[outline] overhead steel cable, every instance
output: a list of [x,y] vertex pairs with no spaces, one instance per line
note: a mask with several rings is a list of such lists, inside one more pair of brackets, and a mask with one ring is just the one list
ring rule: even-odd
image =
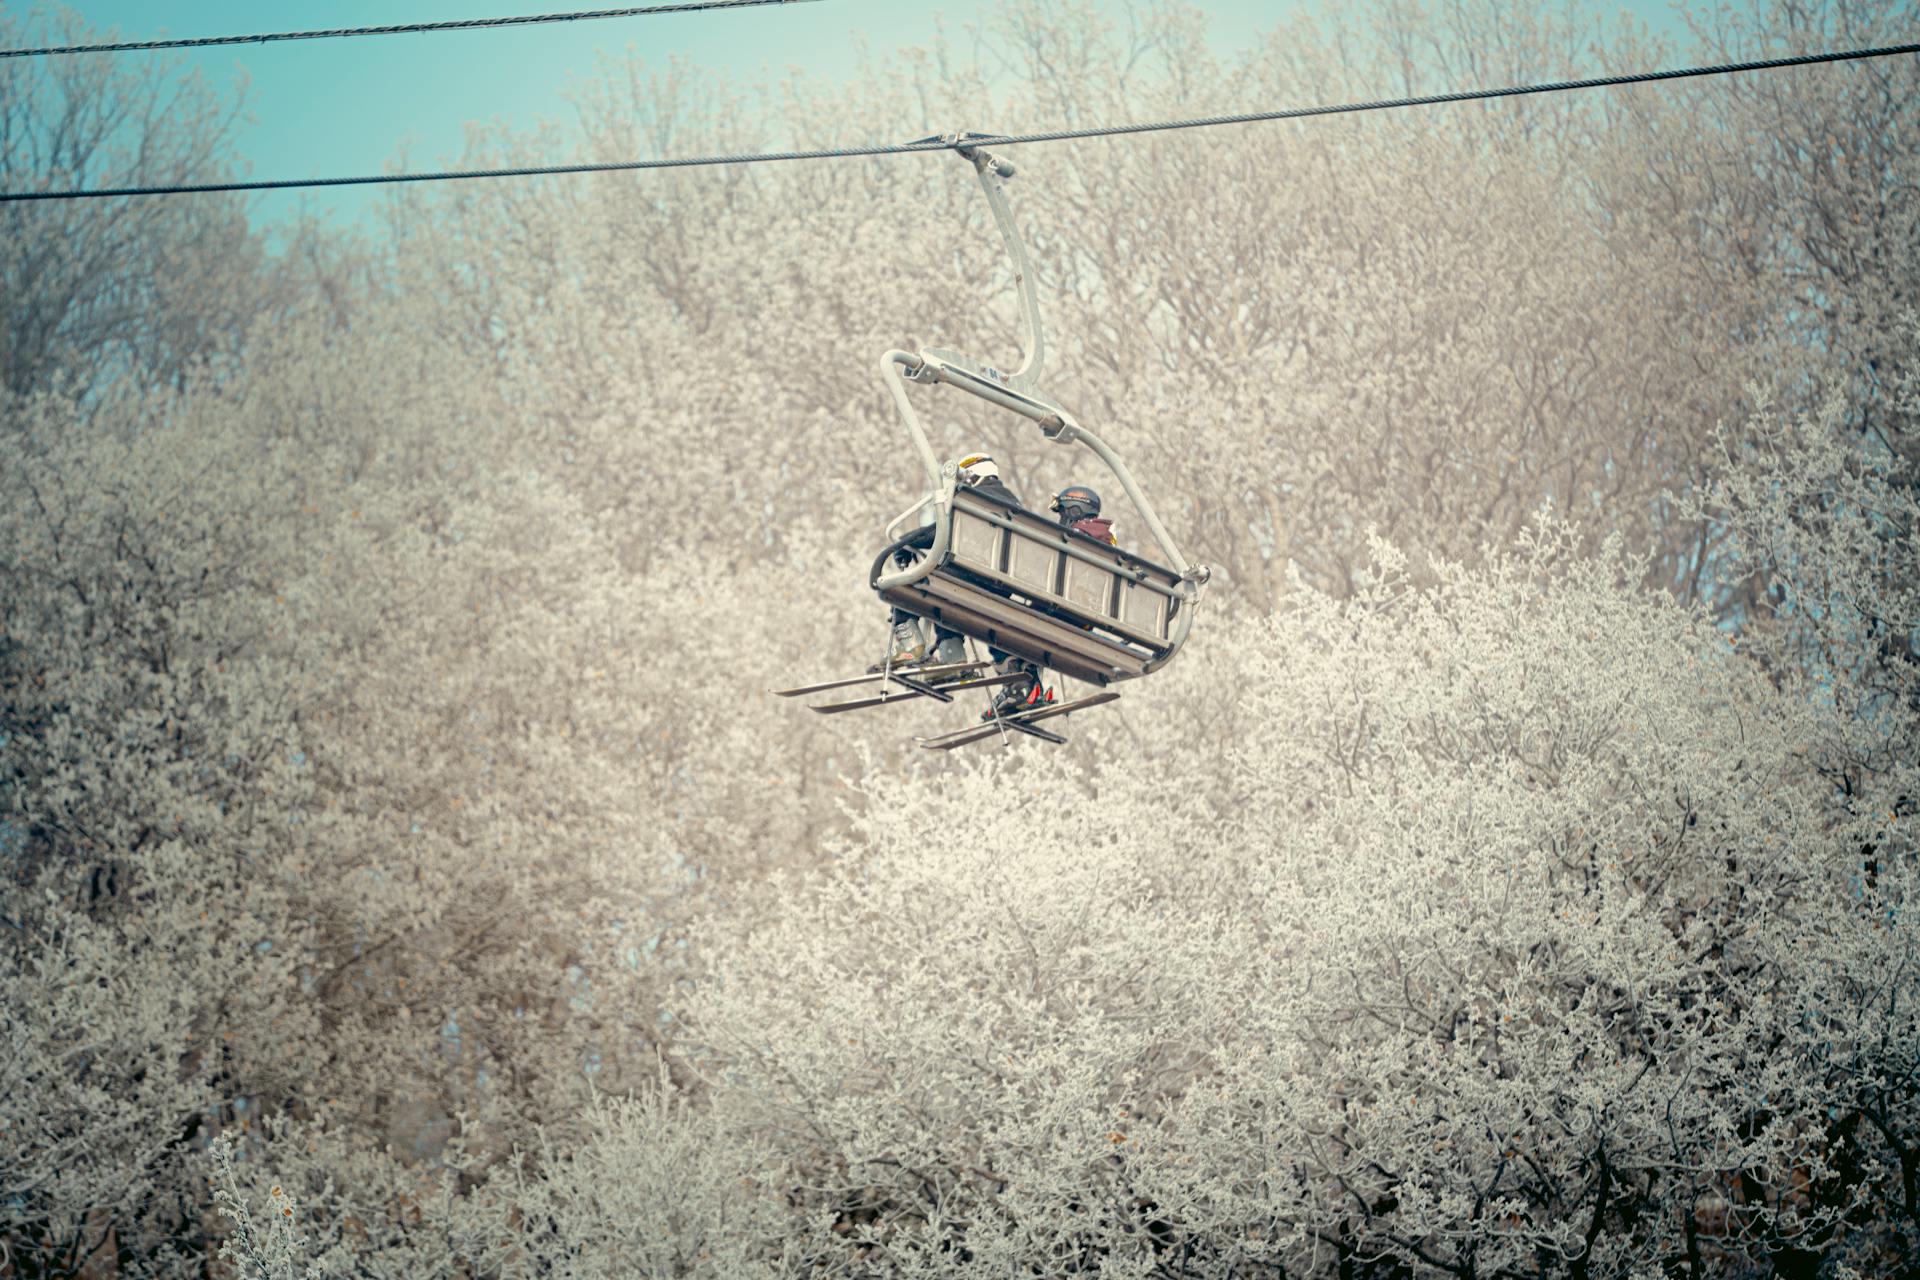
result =
[[941,138],[898,144],[593,163],[286,180],[220,182],[199,184],[0,193],[0,202],[75,199],[449,181],[863,157],[955,149],[986,144],[1000,146],[1085,139],[1426,106],[1869,59],[1920,53],[1920,43],[1516,86],[1176,120],[1008,135],[969,135],[965,138]]
[[528,15],[238,35],[0,50],[0,58],[9,58],[182,49],[292,41],[489,29],[724,9],[820,2],[816,0],[684,0],[678,3]]

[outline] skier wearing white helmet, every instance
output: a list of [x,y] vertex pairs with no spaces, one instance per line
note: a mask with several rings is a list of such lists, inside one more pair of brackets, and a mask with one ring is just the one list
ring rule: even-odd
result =
[[[898,669],[966,662],[964,636],[934,622],[934,642],[930,650],[920,630],[920,618],[897,607],[892,610],[892,652],[888,658],[868,668],[875,672],[889,665]],[[1037,669],[1030,663],[992,647],[989,652],[998,674],[1022,677],[1005,686],[995,700],[987,718],[1032,705],[1044,699]],[[957,460],[958,480],[977,496],[1010,506],[1020,506],[1018,498],[1004,483],[990,454],[972,453]],[[929,527],[914,534],[906,547],[930,545],[933,531]],[[912,559],[905,546],[896,553],[896,561],[904,565]]]
[[959,480],[980,496],[1009,505],[1019,506],[1018,499],[1001,479],[995,461],[987,454],[971,454],[958,461]]
[[[897,607],[892,610],[892,651],[888,658],[870,667],[869,671],[878,671],[887,666],[941,665],[965,662],[966,656],[963,635],[934,623],[934,643],[930,650],[920,630],[920,618]],[[983,452],[963,456],[957,463],[959,482],[981,496],[1011,506],[1019,506],[1017,497],[1001,480],[994,460]],[[933,534],[930,526],[914,533],[895,554],[895,562],[903,566],[911,562],[910,548],[930,546]]]

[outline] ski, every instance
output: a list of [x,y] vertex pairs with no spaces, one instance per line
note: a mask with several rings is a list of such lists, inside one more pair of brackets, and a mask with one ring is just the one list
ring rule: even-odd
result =
[[1118,692],[1104,691],[1086,697],[1046,706],[934,737],[916,739],[921,746],[934,750],[949,750],[999,735],[1003,728],[1024,733],[1056,743],[1064,742],[1065,738],[1034,726],[1034,722],[1118,700]]
[[[838,679],[787,689],[770,691],[776,696],[793,698],[883,680],[888,673],[876,671],[857,676]],[[899,675],[910,671],[915,678],[959,673],[982,669],[991,665],[983,660],[969,662],[923,666],[906,666],[897,670]]]
[[[924,696],[918,690],[900,691],[890,690],[877,695],[853,700],[811,706],[811,710],[823,714],[832,714],[898,702],[908,702]],[[939,685],[937,691],[949,694],[956,691],[997,686],[1014,682],[1023,677],[1016,675],[996,676]]]
[[1055,744],[1063,744],[1068,740],[1061,735],[1018,720],[1009,720],[1004,722],[1005,728]]

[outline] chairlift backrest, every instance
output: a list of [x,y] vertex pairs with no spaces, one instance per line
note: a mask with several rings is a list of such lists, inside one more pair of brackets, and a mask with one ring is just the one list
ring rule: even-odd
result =
[[1006,587],[1041,606],[1071,618],[1078,624],[1105,627],[1135,643],[1156,648],[1166,645],[1171,603],[1179,598],[1178,574],[1020,508],[1008,508],[960,492],[954,501],[951,568]]

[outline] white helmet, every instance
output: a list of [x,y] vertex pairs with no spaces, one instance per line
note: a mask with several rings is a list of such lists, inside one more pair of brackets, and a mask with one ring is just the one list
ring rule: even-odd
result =
[[962,458],[958,465],[959,478],[964,484],[975,485],[988,478],[999,479],[999,472],[992,458],[984,454],[973,454]]

